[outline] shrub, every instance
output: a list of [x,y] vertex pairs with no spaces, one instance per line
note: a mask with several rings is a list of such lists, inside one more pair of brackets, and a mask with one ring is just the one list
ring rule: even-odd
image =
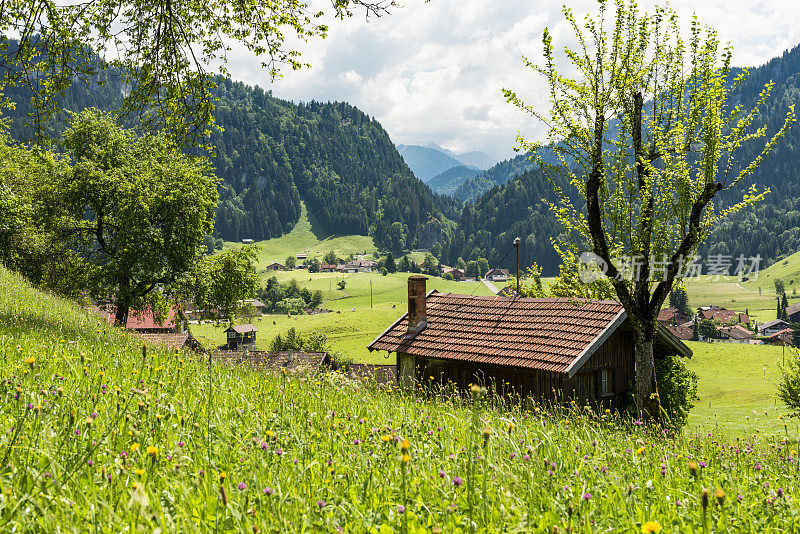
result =
[[686,424],[689,412],[698,398],[697,389],[698,378],[697,374],[687,368],[682,358],[674,355],[655,359],[655,368],[661,407],[668,418],[667,426],[678,428]]
[[274,311],[281,314],[285,313],[290,314],[301,314],[305,305],[305,301],[301,298],[287,298],[280,301],[275,304]]
[[778,386],[778,396],[785,405],[793,412],[800,415],[800,353],[796,350],[789,350],[790,354],[785,363],[781,368],[781,377]]

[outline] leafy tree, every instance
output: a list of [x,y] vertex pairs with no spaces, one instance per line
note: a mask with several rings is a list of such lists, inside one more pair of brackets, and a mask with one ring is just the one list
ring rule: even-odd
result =
[[397,267],[393,256],[390,251],[386,256],[384,266],[388,273],[393,273],[397,272]]
[[781,377],[778,383],[778,396],[783,403],[791,410],[795,416],[800,416],[800,351],[794,350],[790,350],[785,364],[781,368]]
[[710,339],[717,339],[719,336],[718,326],[722,325],[713,319],[700,319],[697,324],[697,331],[699,335],[705,340]]
[[487,258],[480,258],[477,260],[478,274],[479,277],[484,277],[488,273],[489,269],[489,264]]
[[381,271],[379,271],[382,276],[386,276],[389,274],[388,270],[384,267],[379,270]]
[[[784,122],[748,165],[733,167],[733,157],[740,145],[765,137],[766,129],[752,127],[773,86],[768,84],[751,110],[729,103],[730,91],[747,79],[745,70],[729,86],[731,48],[720,49],[716,32],[692,23],[690,40],[685,42],[674,11],[658,7],[653,14],[640,14],[635,4],[620,0],[609,29],[606,19],[606,2],[600,2],[599,13],[580,23],[568,8],[563,11],[577,38],[578,47],[565,52],[575,76],[560,74],[551,32],[544,30],[544,66],[525,62],[548,81],[551,107],[549,114],[537,111],[508,89],[503,91],[509,101],[541,120],[547,126],[549,144],[521,141],[540,166],[555,176],[567,177],[582,201],[572,199],[561,188],[550,208],[563,225],[561,244],[577,256],[587,246],[609,277],[596,284],[612,290],[625,309],[634,331],[637,412],[658,418],[660,411],[653,348],[657,315],[677,279],[686,271],[685,261],[696,251],[721,215],[742,210],[764,197],[754,186],[732,203],[729,194],[712,205],[719,192],[739,189],[794,121],[794,111],[790,107]],[[639,268],[634,276],[622,272],[619,259],[623,256],[636,258]],[[652,263],[654,259],[665,262],[663,266]]]
[[479,278],[480,275],[477,262],[473,260],[474,261],[469,261],[466,265],[465,273],[466,277],[475,278]]
[[466,264],[462,257],[458,257],[455,264],[456,268],[457,268],[463,271],[466,269]]
[[423,264],[422,268],[424,273],[429,275],[438,276],[439,272],[438,261],[431,253],[426,253]]
[[302,314],[306,303],[302,298],[286,298],[275,304],[274,309],[275,312],[281,314],[292,314],[297,315]]
[[213,236],[207,233],[203,238],[203,245],[205,248],[205,254],[209,255],[213,254],[216,249],[216,242]]
[[285,262],[285,266],[290,269],[294,269],[296,265],[296,259],[294,255],[290,255],[286,258]]
[[181,296],[192,300],[196,308],[203,311],[203,317],[224,318],[232,321],[239,311],[243,300],[251,298],[255,295],[259,280],[255,267],[257,248],[254,244],[205,257],[197,263],[191,273],[181,280]]
[[780,278],[775,278],[773,281],[774,286],[776,295],[780,296],[781,295],[785,293],[785,286],[784,281]]
[[687,368],[682,358],[674,355],[670,355],[656,360],[655,372],[659,386],[659,393],[662,408],[667,417],[666,425],[676,429],[683,427],[687,423],[689,412],[694,406],[695,401],[700,400],[697,394],[698,382],[698,375]]
[[324,255],[323,260],[325,264],[333,265],[337,265],[341,263],[341,259],[337,256],[335,252],[331,250]]
[[337,288],[342,291],[344,291],[346,286],[346,280],[343,279],[337,282]]
[[320,264],[318,261],[314,260],[310,263],[309,268],[309,273],[316,273],[320,272]]
[[327,14],[300,2],[288,0],[246,0],[236,3],[220,0],[185,2],[178,6],[168,0],[143,3],[126,0],[91,0],[83,4],[10,0],[0,5],[0,35],[21,35],[19,40],[4,39],[0,45],[4,63],[4,76],[0,86],[20,86],[29,89],[38,113],[32,117],[37,127],[59,110],[58,100],[75,80],[96,79],[107,64],[98,62],[94,54],[114,50],[111,65],[129,88],[119,113],[138,115],[146,125],[166,131],[174,139],[202,141],[213,121],[214,100],[209,68],[218,68],[221,74],[226,74],[227,51],[232,40],[263,59],[261,64],[274,78],[282,64],[296,69],[304,66],[298,51],[287,45],[286,35],[293,35],[302,40],[326,35],[328,27],[322,18],[329,14],[342,19],[350,16],[354,7],[364,7],[367,14],[378,15],[385,13],[391,2],[360,0],[335,0]]
[[125,326],[131,307],[143,306],[143,299],[158,287],[171,284],[194,267],[202,250],[203,237],[212,229],[214,207],[217,201],[216,181],[206,160],[185,155],[162,135],[148,135],[137,138],[132,131],[118,126],[111,117],[96,110],[88,110],[74,117],[70,128],[64,134],[64,144],[72,163],[71,170],[53,180],[53,198],[63,202],[69,214],[61,221],[60,235],[65,240],[70,240],[90,266],[90,291],[97,300],[112,299],[116,306],[116,324]]
[[669,305],[689,317],[693,314],[692,313],[688,300],[688,295],[685,289],[681,288],[674,288],[669,295]]

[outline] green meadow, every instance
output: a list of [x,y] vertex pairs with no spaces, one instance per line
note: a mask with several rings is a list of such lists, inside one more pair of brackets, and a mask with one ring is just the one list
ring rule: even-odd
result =
[[[354,235],[336,235],[325,232],[315,220],[312,214],[308,213],[305,204],[301,202],[301,215],[298,222],[290,232],[280,237],[255,243],[259,246],[258,261],[261,270],[272,262],[284,263],[288,256],[294,256],[299,253],[306,253],[309,259],[315,258],[321,260],[324,255],[331,250],[341,257],[345,258],[351,254],[371,254],[377,250],[371,237]],[[225,242],[224,248],[240,247],[241,243]]]
[[[186,353],[150,347],[144,354],[138,337],[108,326],[79,305],[35,291],[19,277],[0,268],[0,381],[0,532],[363,532],[379,534],[397,532],[796,532],[799,528],[796,435],[775,431],[764,420],[762,432],[731,437],[713,427],[672,435],[609,413],[596,414],[584,409],[511,404],[491,395],[466,398],[447,390],[399,392],[357,384],[335,373],[272,373],[260,368],[235,367]],[[707,355],[695,345],[697,372],[731,375],[730,346],[709,346]],[[733,369],[742,371],[738,382],[713,379],[708,390],[738,396],[760,378],[750,374],[749,353],[742,352]],[[765,363],[777,353],[759,354]]]

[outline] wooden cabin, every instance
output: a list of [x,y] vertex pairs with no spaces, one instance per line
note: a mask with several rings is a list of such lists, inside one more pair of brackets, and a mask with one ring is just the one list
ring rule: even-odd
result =
[[[455,383],[460,389],[479,382],[499,392],[515,393],[545,401],[574,400],[611,408],[620,408],[625,404],[628,385],[634,378],[634,352],[633,333],[622,305],[618,302],[586,299],[550,298],[487,297],[426,291],[426,276],[411,276],[408,280],[408,311],[367,346],[369,350],[384,350],[397,353],[397,376],[400,387],[409,387],[421,382]],[[656,323],[655,356],[678,355],[691,358],[692,351],[662,324]]]
[[225,331],[227,335],[227,346],[228,350],[236,350],[248,346],[255,346],[257,328],[251,324],[244,324],[242,325],[236,325],[229,328]]

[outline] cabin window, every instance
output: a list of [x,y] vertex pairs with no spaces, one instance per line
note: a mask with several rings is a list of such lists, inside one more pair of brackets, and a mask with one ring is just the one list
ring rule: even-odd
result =
[[601,395],[606,396],[613,394],[612,390],[612,386],[611,369],[607,368],[603,368],[600,372],[600,379]]

